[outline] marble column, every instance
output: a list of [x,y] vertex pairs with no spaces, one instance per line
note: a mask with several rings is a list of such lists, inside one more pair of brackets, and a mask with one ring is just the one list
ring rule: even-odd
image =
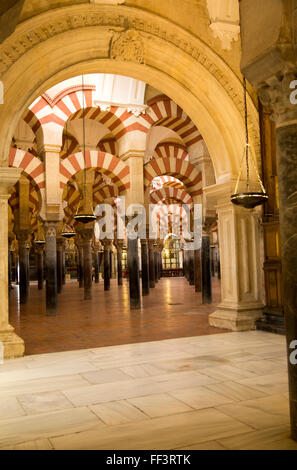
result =
[[202,304],[212,304],[212,282],[211,263],[210,240],[210,235],[208,231],[204,231],[202,235],[201,258],[202,282]]
[[121,286],[123,285],[123,273],[122,260],[122,256],[123,242],[122,242],[118,240],[116,244],[117,254],[117,273],[118,285]]
[[188,251],[185,247],[184,250],[184,275],[187,281],[191,280],[190,279],[189,274],[189,249]]
[[22,339],[16,335],[13,328],[9,323],[8,285],[8,200],[10,196],[9,191],[19,178],[23,170],[14,168],[7,168],[1,167],[0,170],[0,232],[0,300],[0,340],[3,346],[4,352],[4,358],[10,358],[22,356],[24,353],[24,343]]
[[140,290],[139,267],[138,243],[138,239],[128,239],[128,252],[127,256],[129,277],[130,304],[130,309],[139,309],[141,306]]
[[21,304],[25,304],[28,302],[29,286],[29,282],[28,277],[29,273],[28,262],[28,251],[27,247],[29,232],[24,230],[17,233],[18,246],[19,258],[19,273],[20,277],[19,281],[20,301]]
[[66,283],[66,272],[65,255],[65,244],[64,242],[62,249],[62,284],[65,285]]
[[201,267],[201,251],[199,250],[194,250],[194,278],[195,292],[202,292],[202,286]]
[[189,252],[189,284],[191,285],[195,285],[195,273],[194,256],[194,252],[195,251],[191,250]]
[[94,278],[95,284],[98,284],[99,282],[99,273],[100,269],[99,264],[99,246],[95,245],[94,248]]
[[159,280],[158,271],[158,253],[155,245],[154,247],[154,260],[155,276],[155,284],[157,284]]
[[46,315],[50,316],[54,316],[58,314],[57,307],[57,254],[56,231],[58,226],[57,222],[46,221],[45,224],[45,234],[46,244],[45,248],[46,260]]
[[62,291],[63,279],[63,246],[64,242],[63,239],[57,238],[56,242],[57,246],[57,291],[59,295]]
[[154,249],[154,242],[153,240],[149,240],[149,286],[150,288],[154,288],[155,286],[155,268]]
[[78,253],[79,271],[79,288],[83,288],[84,286],[84,255],[82,242],[81,238],[78,245]]
[[141,252],[142,272],[142,295],[145,296],[149,295],[150,290],[149,279],[149,256],[148,243],[147,239],[142,239],[141,242]]
[[94,231],[93,227],[89,228],[81,229],[80,234],[82,242],[83,254],[83,267],[84,289],[84,300],[92,300],[92,254],[91,249],[92,239]]
[[291,430],[292,438],[297,440],[297,365],[291,360],[290,355],[296,351],[297,329],[297,248],[296,240],[297,226],[297,105],[295,105],[296,110],[295,115],[296,118],[295,123],[283,125],[276,128],[277,143],[278,173],[280,208],[280,223],[282,266],[283,286],[284,296],[283,305],[284,309],[288,356],[289,386],[289,392],[291,423]]
[[44,246],[38,246],[36,247],[37,261],[37,272],[38,286],[38,290],[42,290],[43,289],[44,275]]
[[110,257],[111,245],[113,243],[109,240],[103,240],[102,243],[104,247],[104,290],[106,291],[110,290]]

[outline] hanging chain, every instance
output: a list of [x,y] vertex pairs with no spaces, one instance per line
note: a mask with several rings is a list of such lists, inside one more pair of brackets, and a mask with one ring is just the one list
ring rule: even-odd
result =
[[85,205],[86,203],[86,169],[85,150],[85,113],[84,94],[84,77],[82,74],[82,100],[83,120],[83,155],[84,165],[83,184],[83,201]]
[[249,139],[248,128],[247,109],[247,94],[246,79],[245,76],[243,80],[244,86],[244,102],[245,118],[245,122],[246,142],[246,147],[245,151],[246,159],[246,181],[247,193],[249,190],[249,177],[250,179],[249,170]]

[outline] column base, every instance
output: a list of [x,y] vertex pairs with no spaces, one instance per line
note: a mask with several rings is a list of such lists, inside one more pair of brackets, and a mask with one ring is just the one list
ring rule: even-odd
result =
[[227,329],[233,331],[243,331],[254,330],[256,327],[256,320],[262,316],[263,308],[251,309],[245,310],[221,308],[219,307],[216,311],[209,315],[209,322],[210,326],[212,326],[223,329]]
[[5,330],[0,330],[0,340],[3,344],[4,350],[4,359],[10,359],[24,356],[25,347],[23,339],[18,336],[14,331],[14,328],[9,324]]

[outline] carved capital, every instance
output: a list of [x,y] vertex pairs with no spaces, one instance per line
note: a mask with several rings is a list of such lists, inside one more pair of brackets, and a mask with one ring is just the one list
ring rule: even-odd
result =
[[59,224],[58,222],[47,221],[44,223],[45,231],[45,237],[47,238],[56,237],[56,235]]
[[290,71],[281,76],[273,76],[272,78],[261,85],[258,91],[260,99],[263,105],[272,110],[272,119],[279,125],[297,120],[297,106],[292,98],[293,92],[291,85],[293,81],[297,80],[297,72]]

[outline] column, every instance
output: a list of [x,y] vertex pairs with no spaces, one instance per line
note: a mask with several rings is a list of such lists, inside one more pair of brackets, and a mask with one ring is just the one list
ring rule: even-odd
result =
[[147,239],[142,239],[141,242],[141,252],[142,272],[142,295],[145,296],[149,295],[150,290],[150,286],[149,269],[149,256],[148,243]]
[[85,287],[84,286],[84,255],[82,242],[81,237],[78,244],[78,261],[79,283],[79,288]]
[[28,252],[27,247],[29,232],[24,230],[17,233],[18,246],[19,258],[19,276],[20,276],[19,280],[20,302],[22,304],[26,304],[28,300],[28,291],[29,283],[28,276],[29,272],[28,263]]
[[8,285],[8,200],[10,196],[9,191],[21,175],[21,169],[0,167],[0,172],[0,234],[0,300],[0,340],[3,345],[5,358],[10,358],[22,356],[24,353],[24,343],[22,339],[15,334],[14,329],[9,323]]
[[123,285],[123,274],[122,261],[122,257],[123,241],[119,240],[118,239],[116,243],[117,255],[117,269],[118,285],[121,286]]
[[84,288],[84,300],[88,300],[92,299],[92,254],[91,249],[92,239],[94,231],[93,227],[91,228],[87,228],[80,230],[80,235],[82,240],[83,254],[83,266]]
[[194,252],[195,251],[191,250],[189,252],[189,283],[190,285],[194,285],[195,283],[194,264]]
[[202,291],[202,287],[201,268],[201,251],[199,250],[194,250],[194,278],[195,292],[200,292]]
[[44,247],[42,246],[36,246],[37,262],[37,271],[38,285],[38,289],[41,290],[43,289],[44,273]]
[[103,240],[102,243],[104,247],[104,290],[106,291],[110,290],[110,257],[111,243],[113,243],[109,240]]
[[98,284],[99,282],[99,247],[98,245],[94,245],[94,278],[95,284]]
[[151,288],[155,288],[155,268],[154,249],[154,243],[156,243],[152,240],[149,240],[149,287]]
[[130,309],[138,309],[141,307],[140,290],[139,267],[138,244],[138,239],[133,240],[128,238],[128,252],[127,256],[128,264],[129,280],[130,302]]
[[202,304],[212,304],[212,282],[211,263],[210,240],[210,232],[209,234],[210,227],[204,227],[202,235],[201,259],[202,277]]
[[184,248],[184,275],[187,281],[189,281],[190,277],[189,276],[189,251],[185,246]]
[[205,188],[207,198],[215,200],[218,219],[218,231],[220,243],[221,269],[221,302],[218,306],[216,311],[209,316],[209,322],[211,326],[239,331],[254,329],[257,318],[261,317],[263,308],[262,287],[262,267],[260,262],[261,230],[258,209],[248,210],[230,203],[230,197],[234,190],[236,181],[231,181],[223,184]]
[[156,245],[154,245],[154,260],[155,276],[155,284],[157,284],[159,280],[158,271],[158,255],[156,247]]
[[59,238],[58,237],[56,241],[57,245],[57,291],[59,295],[62,291],[63,279],[63,250],[64,240]]
[[62,250],[62,285],[65,285],[66,283],[66,273],[65,256],[65,243],[63,243]]
[[57,254],[56,231],[58,226],[58,222],[45,221],[45,232],[46,244],[45,248],[46,260],[46,315],[51,316],[57,315]]

